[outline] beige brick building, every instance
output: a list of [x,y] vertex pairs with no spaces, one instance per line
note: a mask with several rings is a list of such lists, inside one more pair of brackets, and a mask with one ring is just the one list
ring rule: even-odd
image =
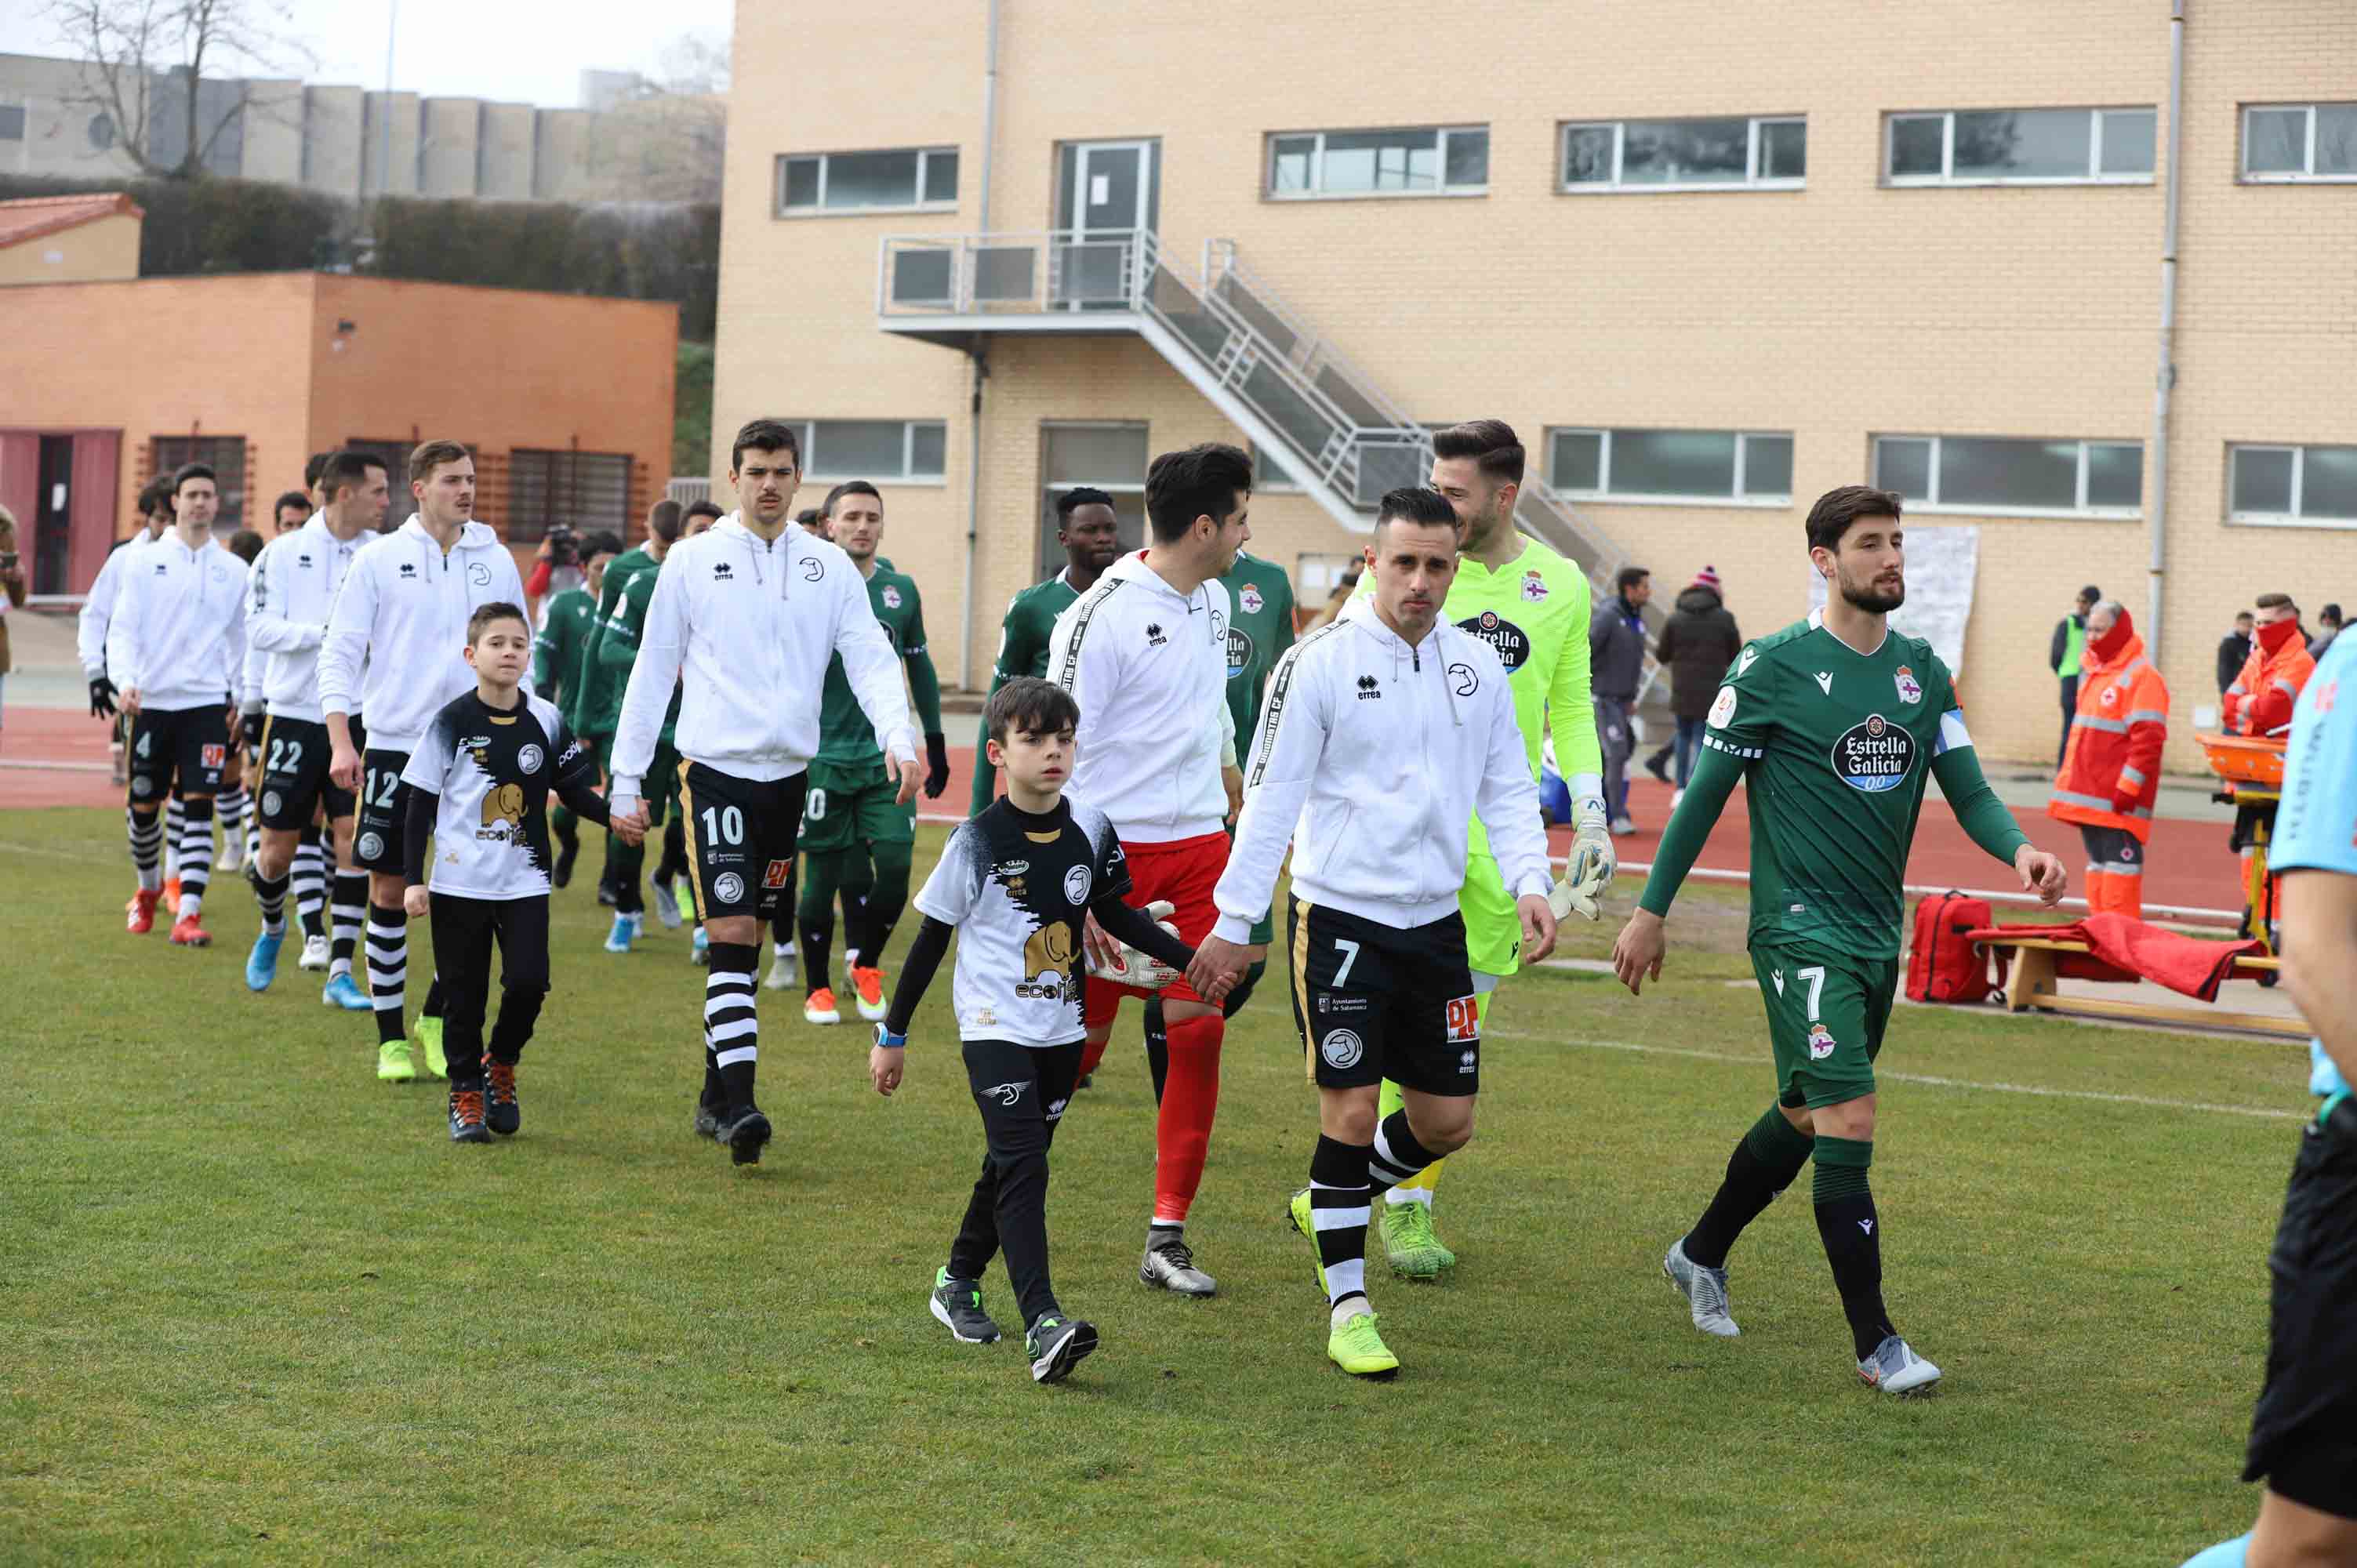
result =
[[[813,421],[809,503],[837,478],[875,478],[888,494],[888,553],[925,587],[945,678],[985,678],[1001,607],[1043,572],[1043,498],[1060,480],[1139,486],[1145,454],[1210,437],[1253,442],[1305,480],[1254,499],[1254,550],[1294,568],[1305,598],[1361,540],[1365,496],[1415,467],[1414,425],[1492,413],[1513,422],[1532,450],[1530,525],[1600,571],[1633,559],[1672,588],[1710,562],[1748,634],[1766,633],[1806,610],[1801,515],[1825,488],[1877,478],[1910,495],[1910,528],[1979,527],[1963,691],[1986,752],[2050,760],[2059,723],[2047,637],[2081,582],[2095,581],[2146,620],[2155,512],[2165,499],[2161,660],[2174,693],[2171,764],[2195,768],[2194,710],[2214,703],[2213,652],[2234,611],[2266,589],[2357,602],[2357,10],[2341,0],[2254,0],[2193,8],[2183,48],[2177,366],[2165,476],[2152,462],[2170,143],[2171,26],[2164,0],[1898,7],[1806,0],[1778,6],[1508,0],[1281,7],[1223,0],[1151,9],[1084,0],[957,0],[887,27],[858,9],[803,1],[739,8],[730,119],[715,419],[716,475],[737,423],[759,413]],[[996,12],[995,127],[985,134],[991,12]],[[988,356],[975,442],[972,348]]]

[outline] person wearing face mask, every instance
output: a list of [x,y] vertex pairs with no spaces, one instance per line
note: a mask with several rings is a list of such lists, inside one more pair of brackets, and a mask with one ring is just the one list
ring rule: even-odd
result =
[[2295,702],[2316,668],[2299,621],[2299,609],[2288,595],[2270,592],[2255,600],[2257,618],[2254,648],[2240,677],[2224,692],[2222,702],[2222,727],[2229,733],[2266,736],[2289,725]]
[[2115,599],[2100,600],[2088,613],[2076,707],[2063,760],[2047,807],[2049,816],[2078,825],[2086,849],[2085,894],[2091,911],[2140,918],[2145,843],[2148,841],[2167,729],[2169,691],[2126,611]]

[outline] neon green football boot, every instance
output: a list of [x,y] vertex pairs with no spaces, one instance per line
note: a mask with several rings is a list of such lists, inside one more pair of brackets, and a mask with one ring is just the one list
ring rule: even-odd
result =
[[409,1043],[405,1038],[381,1042],[376,1075],[381,1080],[392,1082],[406,1082],[414,1079],[416,1073],[411,1056]]
[[1330,1359],[1347,1374],[1386,1380],[1395,1374],[1401,1363],[1382,1340],[1376,1329],[1377,1315],[1371,1311],[1362,1311],[1350,1316],[1341,1328],[1329,1332],[1328,1350]]
[[1397,1274],[1413,1281],[1431,1281],[1456,1262],[1455,1255],[1442,1245],[1435,1233],[1430,1208],[1424,1203],[1384,1204],[1380,1224],[1388,1262]]
[[1294,1193],[1289,1204],[1288,1216],[1291,1225],[1311,1244],[1313,1267],[1321,1296],[1328,1294],[1326,1274],[1318,1250],[1311,1207],[1310,1188],[1305,1187]]
[[415,1022],[413,1037],[423,1054],[427,1071],[436,1079],[447,1079],[447,1062],[443,1045],[444,1019],[421,1015]]

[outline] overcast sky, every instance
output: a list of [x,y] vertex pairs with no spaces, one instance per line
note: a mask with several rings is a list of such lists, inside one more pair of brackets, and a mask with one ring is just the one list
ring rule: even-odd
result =
[[[563,108],[578,102],[578,73],[585,69],[636,70],[659,76],[666,48],[690,33],[726,48],[735,0],[391,0],[399,6],[393,74],[395,88],[428,95],[468,96]],[[293,16],[295,34],[319,63],[303,74],[313,82],[383,85],[390,0],[266,0]],[[72,54],[38,0],[0,0],[0,52],[49,55]]]

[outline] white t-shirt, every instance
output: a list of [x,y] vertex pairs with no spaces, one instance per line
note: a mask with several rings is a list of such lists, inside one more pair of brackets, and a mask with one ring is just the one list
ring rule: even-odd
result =
[[1089,904],[1130,891],[1131,877],[1112,822],[1102,813],[1064,800],[1049,814],[1022,812],[1004,798],[954,830],[935,868],[913,901],[920,913],[958,928],[952,997],[961,1039],[1004,1040],[1036,1048],[1064,1045],[1084,1038],[1081,933]]

